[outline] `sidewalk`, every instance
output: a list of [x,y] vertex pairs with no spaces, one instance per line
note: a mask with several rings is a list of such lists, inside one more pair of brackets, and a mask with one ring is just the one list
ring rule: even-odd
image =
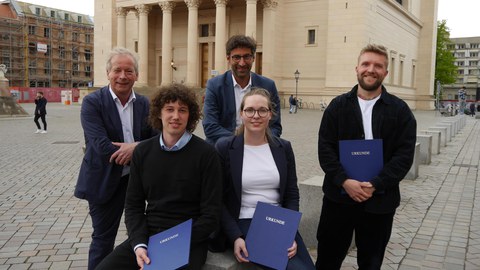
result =
[[[72,195],[83,153],[81,147],[84,142],[79,116],[80,106],[75,104],[69,106],[58,103],[48,103],[47,108],[48,134],[33,134],[36,128],[32,117],[20,118],[0,118],[0,269],[86,269],[88,248],[90,242],[91,224],[86,201],[76,199]],[[402,202],[397,211],[392,235],[382,269],[480,269],[480,218],[477,182],[480,151],[480,121],[468,117],[466,126],[441,150],[441,154],[432,156],[432,163],[427,166],[421,165],[418,179],[401,181]],[[282,137],[291,141],[296,157],[299,182],[322,174],[318,163],[317,152],[318,129],[322,115],[322,111],[299,110],[297,114],[289,114],[285,108],[282,112],[282,122],[284,129]],[[419,130],[424,129],[445,118],[433,112],[415,111]],[[342,269],[355,269],[355,251],[347,257]],[[125,228],[122,221],[117,244],[126,239]],[[21,104],[29,113],[33,112],[33,104]],[[200,124],[195,133],[204,138]]]

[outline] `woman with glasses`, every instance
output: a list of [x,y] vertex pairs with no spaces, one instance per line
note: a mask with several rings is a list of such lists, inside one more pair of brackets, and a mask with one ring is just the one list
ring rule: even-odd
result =
[[[297,182],[294,154],[290,142],[271,135],[269,124],[275,111],[268,91],[261,88],[254,88],[243,97],[240,107],[240,114],[243,124],[238,128],[235,136],[221,138],[216,144],[216,148],[220,155],[222,162],[224,174],[224,206],[222,216],[222,233],[233,248],[234,255],[238,262],[243,263],[248,262],[248,248],[245,243],[245,238],[258,201],[298,211],[299,207],[299,193]],[[287,269],[299,269],[304,270],[315,269],[312,261],[300,235],[297,233],[294,243],[288,250],[289,263]]]

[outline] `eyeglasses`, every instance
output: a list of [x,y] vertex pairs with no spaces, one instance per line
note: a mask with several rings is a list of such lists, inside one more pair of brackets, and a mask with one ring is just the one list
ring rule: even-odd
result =
[[230,56],[233,61],[238,62],[243,58],[245,62],[246,61],[251,61],[253,59],[253,55],[251,54],[248,54],[244,55],[234,55]]
[[259,108],[261,109],[256,110],[252,108],[247,108],[243,110],[243,111],[246,116],[246,117],[250,118],[254,117],[255,113],[258,113],[258,116],[262,118],[267,117],[267,116],[270,111],[270,109],[262,107],[263,108]]

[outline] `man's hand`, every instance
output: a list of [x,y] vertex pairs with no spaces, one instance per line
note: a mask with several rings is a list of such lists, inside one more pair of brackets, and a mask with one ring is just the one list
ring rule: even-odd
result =
[[145,248],[141,247],[140,247],[135,250],[135,251],[137,263],[141,270],[144,269],[144,264],[150,264],[150,260],[147,255],[147,251]]
[[129,164],[131,160],[133,153],[134,150],[138,142],[130,143],[124,143],[112,142],[113,145],[120,147],[117,151],[113,153],[110,159],[110,162],[115,162],[116,164],[124,166]]
[[370,182],[363,182],[352,179],[348,179],[346,180],[345,180],[342,186],[350,197],[355,201],[360,203],[365,201],[372,197],[373,193],[376,190]]
[[239,237],[239,238],[236,239],[234,243],[234,256],[236,257],[237,261],[241,263],[244,262],[250,262],[245,258],[248,257],[248,252],[246,248],[245,240]]

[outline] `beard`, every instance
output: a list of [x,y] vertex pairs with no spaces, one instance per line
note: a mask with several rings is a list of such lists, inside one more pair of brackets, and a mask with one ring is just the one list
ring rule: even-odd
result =
[[357,79],[360,86],[360,87],[366,91],[372,92],[377,90],[382,84],[383,82],[383,78],[377,78],[374,83],[370,84],[367,84],[363,76],[359,74],[358,76],[357,74]]

